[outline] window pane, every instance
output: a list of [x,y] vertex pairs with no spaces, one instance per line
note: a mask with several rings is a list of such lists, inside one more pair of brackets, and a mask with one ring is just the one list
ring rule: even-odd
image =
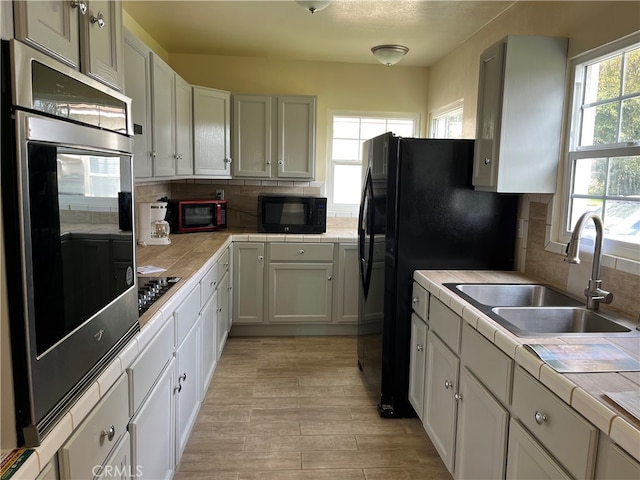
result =
[[335,138],[344,138],[359,139],[360,121],[358,118],[339,117],[335,117],[334,120],[333,130],[333,134]]
[[352,140],[334,139],[333,144],[333,149],[332,156],[333,160],[347,160],[360,161],[359,151],[360,141],[356,139]]
[[333,203],[342,204],[360,204],[361,176],[361,165],[334,165],[334,178]]
[[387,129],[392,132],[399,136],[408,137],[414,137],[414,128],[413,121],[399,120],[389,120]]
[[640,156],[633,156],[629,157],[613,158],[610,161],[608,187],[607,194],[614,196],[630,196],[637,197],[640,201]]
[[605,227],[605,232],[608,237],[630,242],[635,243],[640,243],[640,202],[608,201],[606,205],[604,221]]
[[617,102],[600,105],[595,107],[585,108],[583,114],[583,124],[580,145],[585,146],[593,145],[612,144],[618,142],[618,125],[619,103]]
[[[603,201],[599,199],[590,199],[578,198],[573,200],[568,228],[571,232],[572,231],[579,217],[586,212],[591,212],[597,214],[602,218],[602,207]],[[585,227],[585,229],[594,229],[594,225],[593,222],[589,222]]]
[[361,139],[369,139],[377,136],[383,134],[388,131],[385,119],[362,119],[361,132]]
[[603,195],[605,191],[606,173],[606,159],[601,158],[597,159],[580,159],[575,162],[574,182],[573,193],[580,195]]
[[624,95],[628,95],[633,93],[640,92],[640,47],[627,53],[625,59]]
[[640,97],[635,97],[622,102],[622,120],[620,136],[620,142],[631,142],[640,141]]
[[621,91],[621,77],[622,55],[614,57],[587,67],[587,72],[585,90],[585,103],[592,103],[598,101],[615,98],[619,96]]

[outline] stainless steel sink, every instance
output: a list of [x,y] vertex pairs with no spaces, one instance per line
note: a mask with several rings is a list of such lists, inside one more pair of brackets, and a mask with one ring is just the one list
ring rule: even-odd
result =
[[631,329],[613,321],[600,314],[585,308],[569,307],[496,307],[491,310],[495,314],[493,318],[514,334],[521,336],[576,334],[595,333],[620,333],[631,332]]
[[480,304],[488,306],[520,307],[537,306],[579,306],[585,303],[561,293],[547,286],[538,284],[457,284],[455,288],[474,301]]

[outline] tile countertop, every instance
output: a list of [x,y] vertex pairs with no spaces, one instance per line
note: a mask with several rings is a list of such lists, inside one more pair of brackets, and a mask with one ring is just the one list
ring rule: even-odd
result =
[[583,373],[561,374],[555,371],[522,345],[529,343],[612,343],[636,359],[640,359],[640,338],[600,337],[566,337],[522,338],[514,335],[443,285],[445,283],[541,283],[518,272],[482,271],[464,271],[424,270],[414,272],[414,280],[463,318],[469,324],[503,351],[575,410],[606,434],[616,443],[621,446],[637,460],[640,461],[640,421],[605,396],[604,392],[636,391],[640,393],[640,372]]
[[354,228],[334,228],[328,227],[326,233],[302,235],[296,234],[265,234],[245,229],[229,229],[217,232],[208,232],[170,235],[171,244],[159,246],[138,246],[136,250],[136,262],[138,267],[150,265],[167,269],[163,272],[144,276],[176,276],[181,277],[181,281],[158,300],[140,318],[140,324],[143,328],[151,318],[169,301],[183,285],[187,284],[194,275],[204,267],[208,268],[213,262],[215,256],[219,253],[231,242],[280,242],[327,243],[357,243],[357,234]]

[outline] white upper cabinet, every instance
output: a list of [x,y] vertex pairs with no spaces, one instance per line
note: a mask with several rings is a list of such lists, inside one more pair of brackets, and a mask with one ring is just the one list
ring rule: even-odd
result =
[[231,178],[231,148],[230,144],[231,136],[230,113],[230,93],[225,91],[202,87],[193,87],[193,106],[194,158],[194,174],[198,176],[204,176],[220,178]]
[[75,1],[59,0],[57,1],[24,1],[14,2],[14,18],[16,38],[48,54],[83,73],[120,91],[124,85],[122,31],[122,5],[120,0],[79,0]]
[[316,97],[307,96],[233,95],[233,175],[239,177],[311,180],[315,174]]
[[477,190],[511,193],[554,193],[556,189],[558,163],[559,159],[568,43],[566,38],[535,36],[509,36],[483,51],[480,61],[480,70],[474,162],[473,184]]
[[134,169],[134,177],[139,178],[153,177],[152,139],[151,130],[152,121],[151,116],[151,73],[150,56],[151,50],[134,35],[125,29],[124,36],[125,82],[125,94],[132,99],[132,120],[134,131],[134,155],[133,159]]

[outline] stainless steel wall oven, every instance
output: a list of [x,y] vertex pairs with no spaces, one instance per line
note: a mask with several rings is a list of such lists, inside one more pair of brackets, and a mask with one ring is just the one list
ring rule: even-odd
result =
[[135,232],[121,229],[121,218],[133,218],[132,202],[118,202],[119,196],[133,195],[131,102],[127,97],[13,40],[2,44],[2,193],[17,431],[19,444],[35,446],[139,329],[135,259]]

